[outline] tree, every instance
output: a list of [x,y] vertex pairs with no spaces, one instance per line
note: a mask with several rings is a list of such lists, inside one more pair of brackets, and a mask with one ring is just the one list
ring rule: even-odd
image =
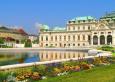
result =
[[4,44],[4,39],[2,38],[0,38],[0,44]]
[[27,39],[25,42],[25,47],[32,47],[32,43],[30,39]]
[[39,43],[39,38],[37,38],[37,39],[32,42],[32,43],[37,44]]

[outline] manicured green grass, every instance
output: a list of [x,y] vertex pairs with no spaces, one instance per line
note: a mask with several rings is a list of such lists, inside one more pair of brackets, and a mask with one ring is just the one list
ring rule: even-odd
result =
[[96,67],[92,69],[86,71],[76,72],[72,73],[67,75],[54,77],[45,79],[46,80],[34,81],[37,82],[115,82],[115,64],[113,64],[109,66]]
[[113,51],[112,56],[115,56],[115,52],[114,53]]

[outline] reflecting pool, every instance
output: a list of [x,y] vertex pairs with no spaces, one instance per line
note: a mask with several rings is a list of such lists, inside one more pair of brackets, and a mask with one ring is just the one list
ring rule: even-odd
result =
[[53,51],[49,50],[51,51],[45,50],[41,51],[35,51],[23,52],[19,51],[9,52],[0,52],[0,66],[9,65],[13,64],[26,63],[36,62],[43,61],[45,61],[58,60],[65,59],[78,58],[82,58],[88,56],[88,53],[84,51]]

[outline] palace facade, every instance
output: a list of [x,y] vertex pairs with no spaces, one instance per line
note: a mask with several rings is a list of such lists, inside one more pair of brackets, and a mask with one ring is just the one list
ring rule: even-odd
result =
[[23,40],[28,38],[28,34],[22,29],[15,29],[9,28],[2,26],[0,28],[0,38],[3,38],[6,42],[10,42],[14,41],[12,42],[20,43],[21,41],[22,40]]
[[73,18],[73,19],[68,21],[66,25],[66,28],[58,28],[50,29],[44,25],[43,24],[40,28],[39,43],[40,47],[66,47],[64,48],[73,47],[71,48],[78,47],[86,47],[95,46],[106,45],[106,44],[110,45],[115,46],[115,12],[110,12],[112,13],[109,13],[97,20],[96,18],[89,16]]

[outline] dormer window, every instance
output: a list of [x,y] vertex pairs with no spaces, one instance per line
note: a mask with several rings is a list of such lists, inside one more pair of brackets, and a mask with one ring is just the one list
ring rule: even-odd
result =
[[85,20],[82,21],[85,23]]
[[74,23],[75,23],[75,21],[71,21]]
[[68,22],[71,23],[71,21]]
[[107,20],[107,22],[110,22],[110,20]]
[[80,20],[78,20],[78,23],[80,23]]

